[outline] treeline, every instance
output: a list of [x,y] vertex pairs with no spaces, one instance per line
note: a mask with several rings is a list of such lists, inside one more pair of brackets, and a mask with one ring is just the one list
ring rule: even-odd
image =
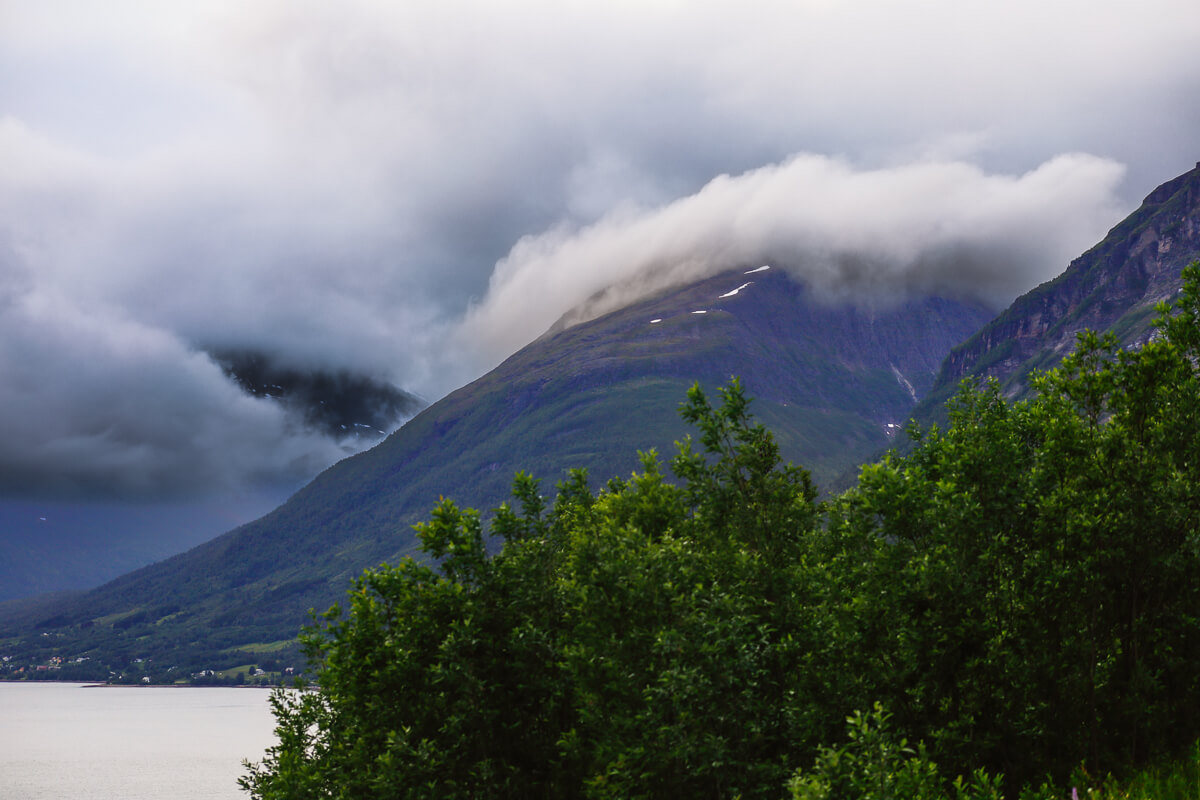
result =
[[716,406],[695,386],[681,412],[700,434],[678,446],[669,482],[655,454],[643,455],[641,472],[592,492],[583,473],[573,473],[547,505],[532,477],[517,475],[514,505],[499,508],[490,529],[504,547],[489,557],[480,516],[444,500],[417,532],[434,566],[411,560],[369,571],[356,582],[345,614],[335,608],[301,637],[321,691],[274,695],[279,743],[242,781],[258,797],[785,797],[1058,797],[1075,775],[1117,773],[1180,753],[1200,736],[1200,348],[1200,267],[1191,266],[1174,309],[1160,307],[1160,336],[1137,351],[1120,351],[1114,338],[1086,334],[1061,367],[1037,378],[1032,399],[1009,403],[994,384],[961,388],[944,430],[909,428],[913,448],[863,469],[857,486],[823,504],[805,470],[782,464],[770,433],[752,421],[738,381],[722,389]]
[[[245,635],[259,634],[261,644],[269,644],[280,635],[269,626],[258,630],[243,628],[233,633],[219,629],[197,629],[198,624],[177,606],[154,606],[103,624],[90,620],[73,625],[69,620],[52,619],[39,622],[35,628],[56,628],[52,634],[26,636],[17,655],[0,666],[0,680],[21,680],[108,681],[118,683],[139,683],[143,677],[150,677],[153,683],[173,683],[200,672],[225,669],[231,666],[255,662],[270,673],[303,666],[303,658],[298,641],[264,652],[258,643],[243,649]],[[62,660],[62,667],[46,670],[55,660]],[[159,624],[165,618],[176,623],[170,627]],[[81,665],[75,662],[79,656],[87,657]],[[147,658],[146,653],[154,653],[153,662]]]

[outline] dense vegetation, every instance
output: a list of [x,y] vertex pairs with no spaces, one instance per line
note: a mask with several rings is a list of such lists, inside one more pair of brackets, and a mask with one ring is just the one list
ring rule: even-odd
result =
[[1061,367],[1037,378],[1035,396],[1012,404],[992,385],[961,387],[944,430],[909,428],[913,449],[863,469],[856,487],[823,504],[805,470],[781,464],[772,435],[750,419],[747,400],[735,379],[715,405],[695,386],[681,412],[700,434],[681,443],[668,481],[654,452],[643,455],[641,471],[593,493],[581,472],[562,483],[548,505],[532,477],[517,474],[513,506],[499,508],[490,531],[504,546],[490,557],[479,515],[444,499],[417,533],[436,567],[410,560],[368,571],[355,584],[346,614],[334,608],[301,636],[320,691],[275,694],[279,743],[243,780],[256,797],[784,797],[968,797],[1051,796],[1075,774],[1117,772],[1182,753],[1200,732],[1200,459],[1200,267],[1192,266],[1173,312],[1160,308],[1161,337],[1136,352],[1121,351],[1113,338],[1086,334]]

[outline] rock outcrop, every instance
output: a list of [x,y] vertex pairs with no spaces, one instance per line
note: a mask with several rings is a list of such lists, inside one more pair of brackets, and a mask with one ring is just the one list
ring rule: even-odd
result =
[[1104,240],[1073,261],[1063,274],[1020,297],[1003,313],[947,355],[933,389],[918,410],[932,415],[964,377],[996,377],[1010,397],[1026,393],[1030,371],[1052,368],[1074,348],[1078,333],[1086,329],[1114,332],[1125,347],[1143,344],[1153,333],[1154,306],[1160,301],[1169,301],[1181,287],[1181,269],[1200,256],[1200,165],[1152,191],[1135,212],[1111,230]]

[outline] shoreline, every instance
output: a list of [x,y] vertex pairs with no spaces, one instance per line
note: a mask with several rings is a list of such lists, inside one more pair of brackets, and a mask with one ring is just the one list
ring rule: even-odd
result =
[[[78,688],[127,688],[150,689],[265,689],[290,688],[282,685],[240,684],[211,685],[191,684],[135,684],[91,683],[84,683]],[[70,682],[44,681],[36,683],[72,683]]]

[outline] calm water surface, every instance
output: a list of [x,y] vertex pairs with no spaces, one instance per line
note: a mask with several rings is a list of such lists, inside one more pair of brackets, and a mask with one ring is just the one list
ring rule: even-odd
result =
[[87,688],[79,684],[0,682],[0,798],[7,800],[43,800],[51,798],[102,800],[220,800],[249,797],[236,788],[243,758],[257,761],[273,740],[273,723],[268,704],[269,691],[258,689],[120,687]]

